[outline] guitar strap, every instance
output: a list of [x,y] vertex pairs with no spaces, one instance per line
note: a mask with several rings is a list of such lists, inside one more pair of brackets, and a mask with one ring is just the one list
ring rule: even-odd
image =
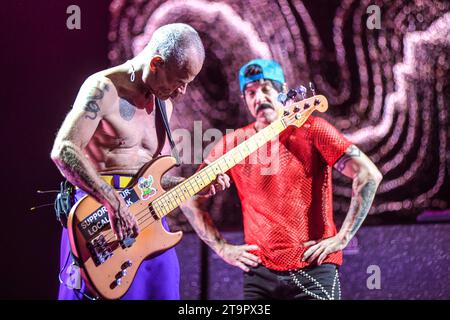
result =
[[179,153],[176,147],[172,136],[166,111],[166,106],[165,101],[163,101],[158,98],[156,98],[156,104],[159,111],[159,114],[164,126],[171,147],[171,151],[173,156],[176,160],[176,166],[180,166],[181,162],[179,157]]

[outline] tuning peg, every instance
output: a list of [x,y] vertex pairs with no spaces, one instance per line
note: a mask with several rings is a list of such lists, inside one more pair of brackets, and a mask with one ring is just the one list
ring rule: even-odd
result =
[[282,92],[278,95],[277,99],[278,101],[284,105],[285,105],[286,102],[288,98],[287,94],[283,92]]
[[311,91],[314,97],[315,94],[315,87],[313,83],[311,82],[309,82],[309,86]]
[[300,94],[301,94],[303,100],[304,98],[305,100],[307,91],[306,87],[305,87],[302,85],[301,85],[295,90]]
[[290,89],[287,94],[288,99],[294,99],[297,95],[297,91],[293,89]]

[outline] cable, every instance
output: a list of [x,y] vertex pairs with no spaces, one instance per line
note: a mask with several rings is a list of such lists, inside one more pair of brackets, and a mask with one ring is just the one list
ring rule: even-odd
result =
[[81,294],[86,298],[89,300],[93,301],[94,300],[98,300],[98,298],[96,297],[92,297],[87,294],[80,289],[70,286],[62,280],[61,276],[64,271],[65,270],[66,270],[68,262],[69,262],[70,252],[67,256],[66,262],[60,271],[58,277],[60,283],[69,289],[73,290],[76,294],[76,296],[78,300],[83,300],[77,295]]

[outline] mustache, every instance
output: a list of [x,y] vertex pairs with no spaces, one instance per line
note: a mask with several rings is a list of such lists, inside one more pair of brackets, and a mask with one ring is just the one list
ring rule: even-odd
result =
[[273,105],[271,103],[265,102],[263,103],[262,103],[256,107],[255,112],[256,113],[257,113],[261,110],[268,108],[274,109]]

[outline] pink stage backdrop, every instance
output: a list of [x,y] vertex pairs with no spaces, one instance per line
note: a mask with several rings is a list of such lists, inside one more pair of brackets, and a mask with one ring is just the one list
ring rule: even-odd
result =
[[[241,127],[252,120],[240,97],[237,76],[238,68],[250,59],[257,57],[272,58],[280,62],[285,70],[288,84],[294,86],[314,81],[317,92],[326,95],[331,106],[324,116],[373,159],[385,176],[370,215],[385,213],[411,217],[427,209],[444,210],[449,208],[450,183],[449,108],[450,3],[446,1],[418,0],[405,2],[397,0],[387,1],[350,0],[336,1],[255,0],[245,1],[228,0],[220,1],[190,0],[149,1],[139,0],[115,0],[110,5],[111,19],[108,37],[110,42],[109,58],[112,65],[121,63],[132,57],[141,50],[157,27],[168,23],[181,22],[191,24],[200,34],[207,52],[205,64],[200,74],[188,89],[187,94],[176,102],[171,125],[173,129],[185,129],[192,133],[214,128],[224,133],[226,129]],[[234,192],[229,192],[214,199],[210,204],[214,219],[225,227],[235,226],[240,217],[239,202]],[[352,188],[348,180],[335,174],[335,210],[338,216],[346,212]],[[186,176],[194,172],[202,158],[199,154],[186,155],[182,158],[187,164],[175,172]],[[367,28],[368,5],[378,5],[381,13],[381,29]],[[186,226],[181,214],[176,214],[174,221],[181,227]],[[203,137],[203,147],[211,143]]]

